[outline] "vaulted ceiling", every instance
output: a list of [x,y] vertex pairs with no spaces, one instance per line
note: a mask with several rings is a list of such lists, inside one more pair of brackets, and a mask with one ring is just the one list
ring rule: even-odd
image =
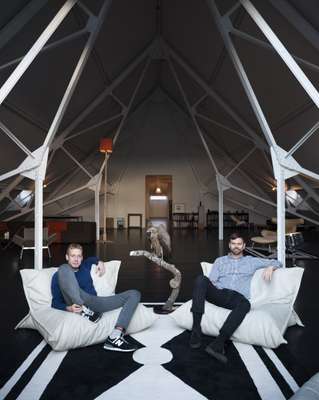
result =
[[[209,6],[211,0],[85,0],[77,2],[0,106],[0,143],[1,149],[0,176],[16,168],[26,159],[26,152],[16,144],[19,140],[30,153],[41,147],[53,122],[62,99],[81,56],[98,25],[101,12],[105,9],[106,14],[91,51],[56,133],[51,141],[44,200],[49,200],[62,193],[66,183],[81,163],[89,174],[82,171],[82,181],[97,173],[103,160],[98,148],[100,138],[107,134],[115,138],[115,148],[112,156],[116,161],[116,146],[120,143],[122,129],[148,101],[158,94],[188,118],[197,139],[192,151],[201,153],[224,176],[240,161],[240,169],[233,174],[234,184],[238,173],[248,183],[245,188],[266,199],[275,201],[273,173],[269,146],[233,64]],[[278,146],[288,151],[319,121],[318,109],[240,3],[234,0],[216,0],[217,10],[229,30],[231,38]],[[252,0],[253,4],[298,63],[315,88],[319,89],[319,8],[317,0]],[[1,6],[0,22],[0,89],[6,82],[22,59],[66,2],[61,0],[12,0]],[[0,182],[0,212],[5,211],[9,203],[22,189],[33,189],[33,182],[18,175],[10,177]],[[294,154],[295,160],[305,168],[319,174],[317,151],[319,140],[315,132]],[[288,184],[299,188],[314,212],[319,211],[319,206],[315,180],[300,178],[288,180]],[[205,183],[211,177],[201,177]]]

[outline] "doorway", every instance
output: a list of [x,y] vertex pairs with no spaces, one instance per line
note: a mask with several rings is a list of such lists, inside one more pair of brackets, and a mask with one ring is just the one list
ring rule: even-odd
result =
[[145,216],[146,226],[151,224],[155,226],[162,224],[166,225],[166,229],[169,229],[172,215],[172,175],[145,175]]

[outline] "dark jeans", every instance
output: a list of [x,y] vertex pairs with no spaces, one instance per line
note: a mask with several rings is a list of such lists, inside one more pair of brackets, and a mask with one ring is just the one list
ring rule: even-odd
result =
[[196,278],[193,294],[191,311],[200,315],[204,314],[205,300],[206,300],[217,306],[233,310],[228,316],[220,330],[220,334],[224,337],[225,340],[230,338],[233,333],[239,326],[250,309],[250,302],[241,294],[233,290],[227,289],[217,289],[206,276],[202,275]]

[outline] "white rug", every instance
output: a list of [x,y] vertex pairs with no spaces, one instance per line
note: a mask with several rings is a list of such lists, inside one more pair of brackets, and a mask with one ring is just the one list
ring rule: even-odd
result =
[[[65,399],[134,400],[165,400],[242,399],[283,400],[288,398],[299,388],[295,379],[278,355],[285,354],[285,350],[279,352],[238,343],[231,344],[227,350],[229,361],[226,366],[213,359],[201,349],[192,351],[188,345],[189,333],[178,327],[169,315],[162,315],[151,328],[130,336],[143,346],[133,354],[110,352],[103,350],[101,345],[65,352],[50,351],[41,363],[33,370],[34,361],[43,350],[44,343],[39,344],[12,377],[0,391],[0,399],[17,398],[21,400],[52,399]],[[207,343],[212,339],[205,336]],[[25,378],[28,372],[29,378]]]

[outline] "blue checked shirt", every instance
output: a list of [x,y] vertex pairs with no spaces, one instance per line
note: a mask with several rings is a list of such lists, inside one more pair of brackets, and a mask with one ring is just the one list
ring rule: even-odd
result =
[[258,258],[250,256],[243,256],[239,258],[234,258],[230,255],[217,258],[213,264],[209,277],[212,282],[217,288],[221,289],[225,288],[237,291],[243,295],[248,299],[250,298],[250,286],[253,275],[256,270],[272,266],[276,268],[282,267],[281,263],[277,260],[271,259]]

